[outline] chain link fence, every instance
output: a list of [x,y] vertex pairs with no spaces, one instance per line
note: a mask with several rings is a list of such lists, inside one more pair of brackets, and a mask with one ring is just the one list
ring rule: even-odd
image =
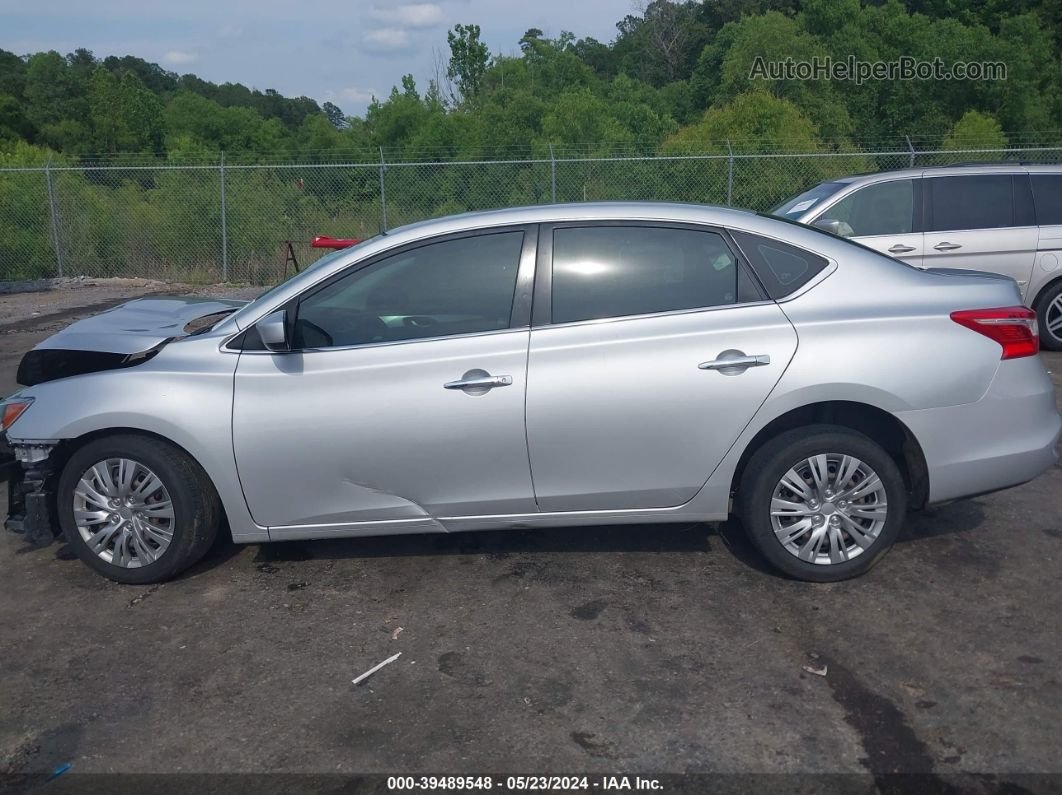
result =
[[729,147],[712,154],[588,157],[566,150],[538,158],[452,162],[396,161],[351,162],[254,164],[248,163],[140,164],[112,161],[0,169],[0,281],[72,276],[148,278],[197,283],[236,282],[272,284],[321,255],[309,245],[315,235],[362,238],[413,221],[461,212],[512,206],[603,200],[663,200],[738,206],[763,211],[823,180],[855,173],[973,161],[1062,162],[1062,146],[964,150],[918,149],[909,144],[904,150],[796,153],[780,152],[743,153]]

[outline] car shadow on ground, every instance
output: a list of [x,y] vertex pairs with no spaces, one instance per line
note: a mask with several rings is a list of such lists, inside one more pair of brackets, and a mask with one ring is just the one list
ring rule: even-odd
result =
[[[762,574],[782,578],[786,577],[768,565],[746,535],[739,520],[733,518],[723,523],[651,524],[463,532],[450,534],[436,533],[276,542],[257,545],[254,562],[260,564],[314,560],[334,560],[416,556],[483,555],[499,559],[518,554],[639,552],[662,553],[687,552],[713,553],[721,546],[742,564]],[[966,500],[909,514],[897,545],[974,530],[985,521],[985,511],[977,500]],[[204,559],[176,579],[192,578],[224,564],[241,553],[243,546],[232,542],[227,526],[219,532],[217,539]],[[61,560],[77,559],[72,549],[60,539],[54,556]]]
[[[545,553],[570,554],[605,552],[692,552],[711,553],[722,547],[741,563],[758,572],[774,577],[785,577],[768,565],[748,538],[737,518],[721,523],[685,523],[605,526],[401,535],[304,541],[275,542],[258,545],[254,560],[258,564],[312,560],[333,560],[415,556],[474,555],[502,558],[512,555]],[[974,530],[985,521],[985,511],[977,501],[967,500],[910,514],[897,543],[902,544]],[[228,541],[218,543],[205,560],[189,572],[187,577],[220,564],[239,553],[241,547]]]
[[296,561],[300,560],[449,555],[483,555],[498,557],[527,553],[643,552],[704,552],[710,550],[711,525],[686,523],[670,525],[635,525],[461,532],[457,533],[434,533],[304,541],[274,542],[258,546],[256,562]]

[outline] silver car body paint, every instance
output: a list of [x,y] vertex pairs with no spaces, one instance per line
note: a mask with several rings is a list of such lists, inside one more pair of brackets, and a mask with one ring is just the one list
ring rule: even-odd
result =
[[[1050,382],[1038,357],[1001,362],[999,345],[949,320],[951,310],[1018,305],[1021,297],[1013,280],[989,274],[924,272],[883,258],[822,232],[740,211],[694,205],[601,203],[502,210],[422,222],[371,240],[321,263],[225,318],[206,333],[173,340],[143,365],[47,382],[20,391],[36,400],[8,432],[13,443],[70,439],[110,429],[136,429],[165,437],[189,452],[213,479],[236,542],[453,530],[725,519],[740,457],[760,429],[792,409],[824,401],[852,401],[887,411],[909,427],[926,456],[931,502],[1021,483],[1050,466],[1061,426]],[[725,227],[781,240],[827,257],[829,266],[786,299],[734,306],[300,353],[236,352],[225,348],[231,338],[306,290],[361,260],[400,245],[458,231],[554,221],[657,221]],[[770,364],[734,376],[697,367],[728,349],[770,357]],[[474,370],[512,377],[512,384],[478,395],[442,387]],[[103,350],[121,345],[99,327]]]

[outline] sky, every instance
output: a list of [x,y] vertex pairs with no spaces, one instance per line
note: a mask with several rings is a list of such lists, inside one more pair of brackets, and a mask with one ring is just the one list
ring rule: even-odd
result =
[[405,3],[382,0],[302,0],[298,2],[276,2],[269,0],[55,0],[0,0],[0,48],[20,54],[51,50],[65,54],[84,46],[99,56],[132,54],[180,74],[193,73],[214,83],[237,82],[262,90],[272,88],[287,96],[308,96],[339,105],[348,115],[362,115],[374,95],[384,99],[403,74],[413,73],[422,92],[435,72],[436,56],[448,58],[446,32],[457,23],[477,23],[492,53],[517,54],[520,36],[535,26],[552,38],[563,30],[609,42],[615,37],[615,23],[634,10],[637,0],[447,0]]

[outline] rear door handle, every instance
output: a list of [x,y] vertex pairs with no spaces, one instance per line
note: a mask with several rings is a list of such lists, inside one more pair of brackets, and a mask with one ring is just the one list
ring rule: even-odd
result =
[[764,366],[770,364],[770,355],[756,355],[746,356],[742,355],[726,358],[722,358],[700,363],[697,368],[704,370],[714,370],[721,371],[731,369],[744,369],[750,367]]
[[933,248],[938,251],[948,251],[958,249],[962,247],[960,244],[956,244],[948,242],[941,242],[934,246]]
[[513,381],[512,376],[508,375],[501,375],[493,376],[489,375],[477,376],[466,376],[461,379],[445,383],[443,388],[455,390],[488,390],[492,388],[512,385]]
[[902,244],[896,244],[887,249],[891,253],[898,254],[911,252],[911,251],[915,250],[915,247],[909,246]]

